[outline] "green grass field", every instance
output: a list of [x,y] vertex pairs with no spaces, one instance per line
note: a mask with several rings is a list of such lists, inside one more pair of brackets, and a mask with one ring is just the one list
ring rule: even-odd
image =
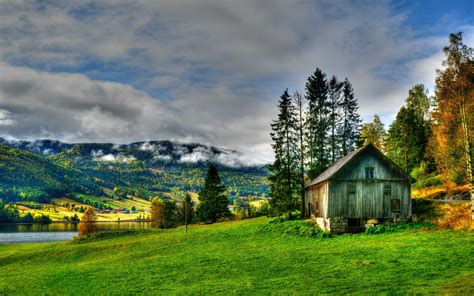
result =
[[393,294],[474,294],[474,233],[466,231],[428,230],[405,230],[400,232],[375,235],[345,235],[321,239],[285,236],[277,233],[262,233],[259,229],[268,222],[267,217],[243,221],[191,227],[188,234],[184,234],[184,228],[161,230],[122,236],[79,244],[68,242],[0,246],[0,294],[47,294],[51,295],[68,294],[131,294],[141,292],[149,294],[284,294],[345,294],[349,293],[372,294],[376,293]]

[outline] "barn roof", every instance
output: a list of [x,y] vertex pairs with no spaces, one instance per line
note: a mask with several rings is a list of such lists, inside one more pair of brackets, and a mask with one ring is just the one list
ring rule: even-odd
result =
[[320,183],[329,179],[349,162],[364,151],[370,148],[374,150],[380,154],[384,160],[389,162],[393,166],[394,166],[405,176],[407,175],[394,163],[379,151],[373,144],[370,143],[358,149],[351,152],[345,156],[341,158],[310,182],[306,184],[305,188]]

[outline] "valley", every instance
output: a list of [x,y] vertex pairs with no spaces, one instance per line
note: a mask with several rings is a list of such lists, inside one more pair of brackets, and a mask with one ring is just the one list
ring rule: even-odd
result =
[[52,221],[76,221],[87,207],[95,207],[99,221],[139,220],[148,218],[151,198],[158,197],[164,200],[179,200],[179,192],[189,192],[197,202],[197,193],[200,189],[206,173],[208,163],[214,163],[219,166],[223,181],[227,188],[230,196],[229,208],[246,200],[256,206],[268,197],[267,167],[263,165],[255,166],[246,165],[238,152],[197,144],[187,144],[158,141],[141,142],[125,145],[92,143],[80,144],[69,144],[51,140],[21,141],[9,141],[0,138],[0,200],[10,208],[17,210],[21,218],[29,213],[34,217],[48,216]]

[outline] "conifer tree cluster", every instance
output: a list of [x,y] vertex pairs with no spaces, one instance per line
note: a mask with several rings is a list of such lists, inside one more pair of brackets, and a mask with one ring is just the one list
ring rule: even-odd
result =
[[285,89],[278,102],[278,117],[271,125],[272,148],[275,154],[275,160],[270,169],[270,192],[272,209],[277,214],[287,213],[291,215],[292,210],[300,209],[303,214],[305,210],[303,201],[305,179],[314,178],[341,157],[355,149],[358,141],[361,120],[358,111],[358,103],[351,84],[347,78],[343,81],[339,81],[334,75],[328,80],[327,75],[318,68],[307,80],[304,97],[296,90],[292,96]]

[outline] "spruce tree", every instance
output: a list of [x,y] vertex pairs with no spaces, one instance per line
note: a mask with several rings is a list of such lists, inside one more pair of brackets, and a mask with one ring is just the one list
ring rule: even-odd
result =
[[315,177],[328,167],[330,161],[328,155],[328,141],[329,115],[330,113],[328,99],[328,85],[326,75],[318,67],[312,76],[309,77],[306,83],[306,98],[308,102],[308,108],[307,117],[308,123],[307,136],[308,146],[309,168],[308,173],[311,179]]
[[297,155],[299,160],[297,174],[297,178],[299,182],[298,190],[300,194],[301,206],[301,214],[305,216],[304,188],[305,190],[305,154],[306,150],[305,143],[305,138],[306,120],[304,112],[305,108],[305,101],[303,97],[296,90],[293,95],[293,102],[295,107],[296,115],[296,132],[298,145],[297,146]]
[[228,197],[226,191],[226,187],[223,185],[219,175],[217,167],[211,163],[208,168],[207,176],[205,180],[204,186],[201,190],[199,194],[198,216],[201,221],[214,223],[219,219],[230,215],[230,212],[228,208]]
[[340,147],[341,137],[338,132],[341,130],[341,112],[342,102],[341,95],[343,83],[339,82],[335,76],[333,75],[330,80],[328,86],[328,92],[329,96],[328,107],[330,111],[329,118],[329,125],[330,133],[329,137],[330,141],[330,151],[331,163],[334,163],[341,155]]
[[354,95],[354,91],[351,84],[347,78],[343,81],[342,91],[343,95],[341,104],[342,120],[340,132],[340,139],[342,156],[343,156],[354,150],[360,140],[359,138],[361,126],[361,120],[358,111],[359,106],[357,100]]
[[287,89],[280,98],[278,106],[279,113],[277,118],[271,125],[272,130],[271,135],[273,143],[272,145],[275,155],[275,161],[270,167],[270,203],[274,212],[280,214],[287,212],[291,215],[291,211],[297,209],[297,204],[295,198],[295,193],[298,182],[298,154],[296,152],[298,148],[298,143],[296,131],[296,113]]

